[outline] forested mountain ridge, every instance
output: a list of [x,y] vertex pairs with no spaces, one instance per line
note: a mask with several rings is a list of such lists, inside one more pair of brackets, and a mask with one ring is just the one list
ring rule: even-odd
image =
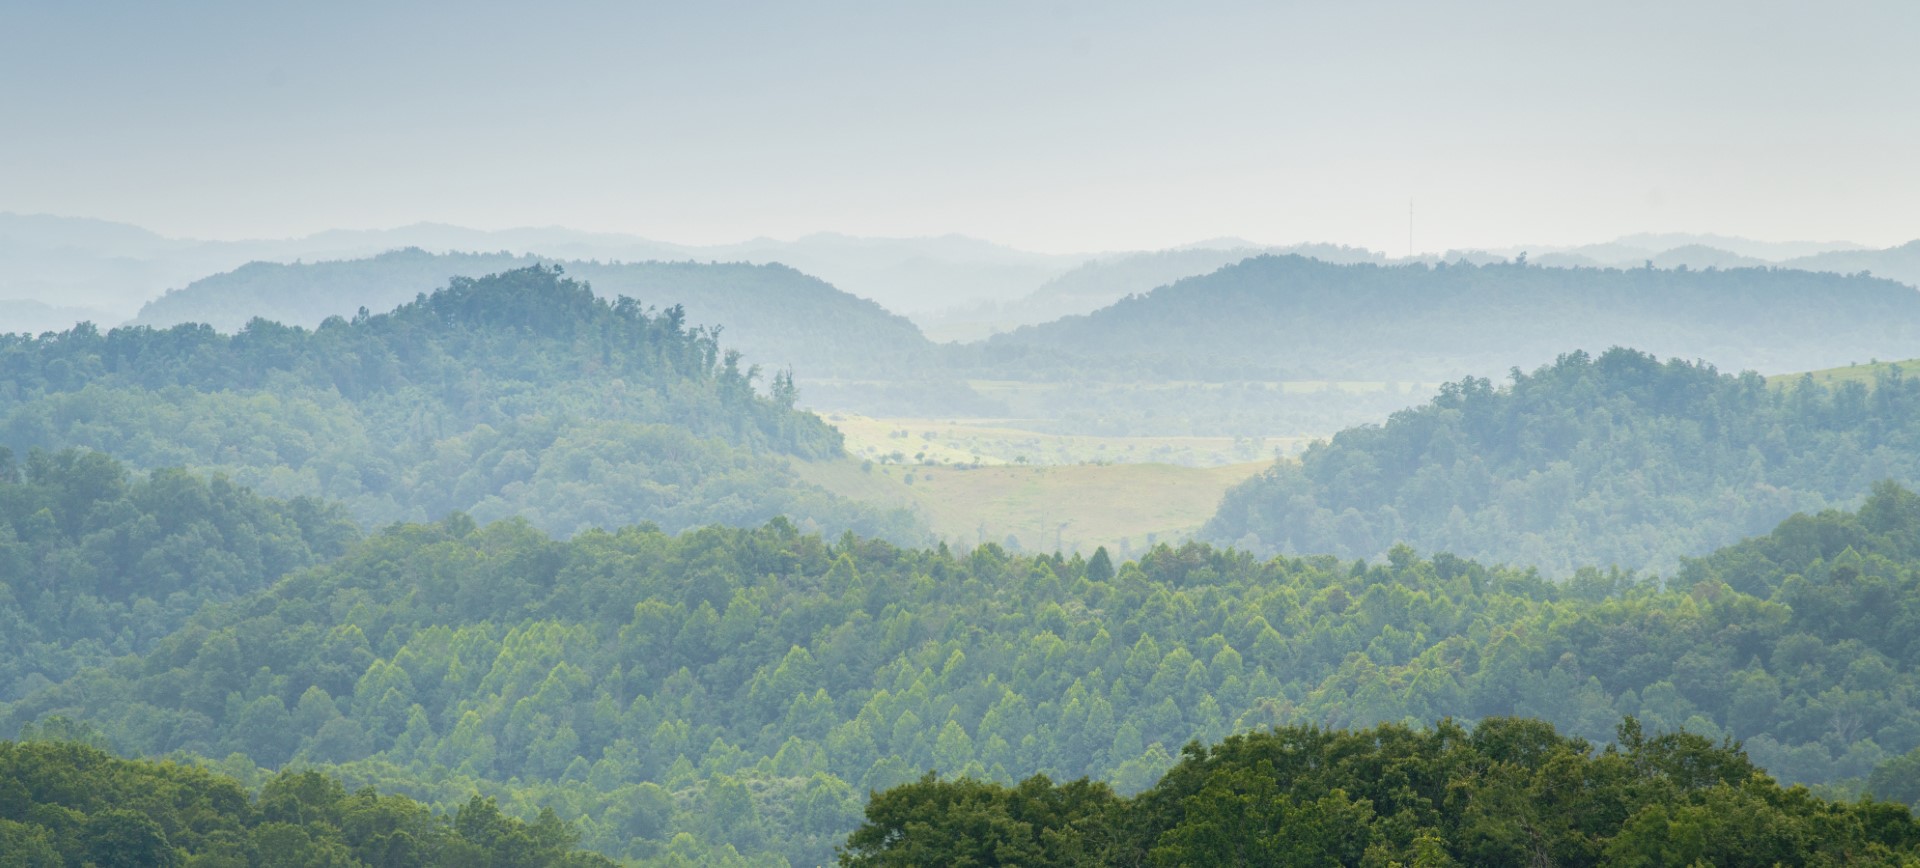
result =
[[275,496],[320,495],[344,502],[363,523],[432,518],[461,508],[490,519],[515,513],[557,533],[650,520],[675,529],[714,522],[757,523],[780,513],[817,526],[916,536],[901,516],[876,514],[797,481],[780,457],[840,455],[840,435],[816,416],[795,410],[791,377],[777,372],[763,397],[754,384],[760,374],[720,345],[716,329],[690,327],[679,307],[651,313],[629,298],[609,302],[551,268],[531,267],[479,279],[455,278],[449,286],[386,313],[331,318],[312,330],[255,320],[232,336],[194,325],[101,331],[87,327],[45,336],[0,335],[0,433],[18,448],[98,448],[141,468],[181,466],[221,470],[243,485]]
[[80,743],[0,742],[0,865],[23,866],[85,865],[100,868],[169,868],[242,865],[413,868],[613,868],[609,859],[571,849],[579,835],[548,813],[529,824],[501,814],[496,804],[476,796],[456,811],[439,814],[404,796],[382,795],[366,788],[349,795],[339,781],[314,771],[286,771],[267,781],[256,797],[231,778],[194,767],[165,762],[119,759]]
[[914,781],[927,769],[1010,782],[1041,772],[1060,780],[1090,775],[1129,793],[1150,787],[1184,744],[1278,724],[1349,726],[1519,715],[1541,717],[1575,736],[1603,742],[1625,714],[1652,728],[1742,739],[1757,763],[1782,779],[1856,789],[1881,770],[1920,764],[1920,644],[1908,641],[1920,619],[1920,496],[1884,485],[1859,512],[1795,518],[1770,535],[1694,563],[1668,584],[1585,569],[1563,584],[1442,554],[1424,560],[1402,546],[1374,565],[1321,557],[1263,560],[1198,544],[1157,548],[1135,563],[1011,555],[990,544],[968,552],[904,549],[848,536],[831,543],[779,521],[755,530],[712,528],[675,535],[640,527],[553,540],[513,520],[479,528],[464,518],[388,528],[330,564],[296,573],[265,592],[208,610],[142,658],[88,671],[0,710],[0,734],[57,715],[95,725],[119,751],[245,756],[265,765],[320,763],[348,779],[456,805],[477,789],[521,817],[548,805],[608,855],[721,863],[777,855],[799,864],[824,862],[858,820],[862,792]]
[[1002,329],[1048,322],[1063,317],[1084,314],[1108,306],[1130,295],[1147,292],[1187,277],[1203,275],[1254,256],[1295,254],[1335,263],[1384,261],[1385,256],[1375,251],[1333,244],[1303,244],[1286,247],[1264,247],[1237,239],[1223,239],[1220,243],[1106,256],[1090,260],[1045,282],[1023,297],[1009,301],[962,308],[926,318],[931,326],[948,335],[969,338],[991,334]]
[[1011,787],[982,781],[926,779],[875,795],[839,862],[847,868],[1013,863],[1024,866],[1443,866],[1910,865],[1920,861],[1920,824],[1905,805],[1882,802],[1835,803],[1781,787],[1750,763],[1739,749],[1684,732],[1648,736],[1632,718],[1622,721],[1618,742],[1598,751],[1586,740],[1562,736],[1538,720],[1493,718],[1469,729],[1447,719],[1424,731],[1393,725],[1355,732],[1296,726],[1235,736],[1207,749],[1194,744],[1155,786],[1129,799],[1086,780],[1060,785],[1038,776]]
[[689,325],[724,326],[727,345],[741,352],[745,360],[771,369],[792,367],[803,378],[869,375],[877,368],[924,368],[932,346],[912,323],[868,300],[840,291],[823,281],[779,264],[573,261],[508,254],[432,253],[410,247],[363,259],[292,264],[257,262],[199,280],[147,303],[132,324],[167,327],[183,323],[206,323],[223,332],[236,332],[254,317],[313,329],[330,316],[352,316],[357,309],[387,310],[445,285],[453,277],[492,274],[547,263],[559,264],[570,277],[586,282],[602,298],[629,297],[664,306],[680,306]]
[[223,478],[205,479],[176,470],[161,470],[137,479],[109,456],[91,452],[32,453],[19,465],[10,451],[0,446],[0,702],[11,700],[117,655],[143,653],[205,604],[258,591],[291,570],[314,565],[342,554],[360,535],[340,507],[310,498],[279,501],[258,497]]
[[1900,281],[1920,288],[1920,239],[1881,250],[1849,250],[1827,251],[1793,259],[1783,264],[1790,267],[1810,270],[1849,273],[1866,272]]
[[1518,262],[1488,264],[1336,265],[1294,256],[1263,256],[1180,281],[1089,314],[1001,334],[976,347],[975,364],[1012,371],[1065,366],[1105,378],[1437,380],[1539,365],[1572,348],[1597,352],[1616,345],[1764,371],[1806,370],[1877,357],[1905,357],[1920,341],[1920,292],[1891,280],[1766,268],[1707,270],[1543,268]]
[[1468,378],[1446,386],[1430,404],[1394,414],[1384,425],[1350,428],[1229,492],[1203,536],[1261,551],[1376,556],[1397,542],[1476,558],[1533,565],[1560,576],[1585,563],[1663,569],[1765,529],[1794,512],[1854,502],[1877,480],[1920,481],[1920,382],[1888,369],[1871,390],[1858,381],[1825,386],[1808,377],[1774,388],[1756,374],[1724,375],[1712,367],[1615,348],[1595,357],[1577,351],[1497,388],[1487,379]]

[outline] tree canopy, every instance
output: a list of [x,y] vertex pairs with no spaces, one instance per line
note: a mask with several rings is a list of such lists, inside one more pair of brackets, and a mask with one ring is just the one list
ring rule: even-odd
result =
[[1920,860],[1920,824],[1905,806],[1876,801],[1834,802],[1781,786],[1754,766],[1737,747],[1681,732],[1647,736],[1632,717],[1620,725],[1618,741],[1599,750],[1534,719],[1489,718],[1469,728],[1447,719],[1423,730],[1392,724],[1357,731],[1291,726],[1231,737],[1208,749],[1194,743],[1155,786],[1128,799],[1085,779],[1059,786],[1039,775],[1013,786],[967,779],[927,778],[874,795],[839,859],[846,868],[934,865],[999,866],[1432,866],[1911,865]]
[[24,866],[90,865],[99,868],[185,868],[189,866],[327,866],[331,868],[469,868],[613,868],[610,859],[573,849],[579,834],[547,811],[531,823],[504,816],[495,802],[476,795],[456,810],[442,814],[406,797],[365,788],[349,793],[338,779],[313,770],[287,770],[270,778],[256,795],[232,778],[187,764],[121,759],[82,744],[55,742],[0,743],[0,864]]
[[1856,503],[1876,480],[1920,481],[1920,382],[1889,369],[1871,389],[1857,381],[1828,386],[1806,379],[1774,388],[1756,374],[1724,375],[1712,367],[1618,348],[1595,357],[1576,351],[1528,374],[1517,371],[1503,388],[1477,377],[1449,384],[1428,405],[1394,414],[1385,424],[1348,429],[1228,493],[1203,535],[1254,550],[1375,557],[1397,541],[1480,559],[1530,564],[1560,576],[1586,564],[1663,570],[1765,530],[1793,513]]
[[760,372],[720,345],[716,329],[691,327],[681,307],[649,312],[629,298],[607,301],[553,268],[536,266],[479,279],[456,278],[446,287],[386,313],[330,318],[313,330],[255,320],[231,336],[204,326],[99,330],[84,325],[58,335],[0,335],[0,434],[17,448],[90,447],[142,468],[180,466],[221,471],[240,484],[273,496],[317,495],[340,501],[363,523],[437,519],[458,508],[488,519],[519,515],[554,533],[650,521],[673,530],[712,523],[755,524],[784,513],[808,527],[920,538],[911,518],[839,500],[794,476],[786,460],[841,455],[841,435],[817,417],[795,409],[791,375],[776,372],[760,395]]
[[1920,559],[1920,496],[1885,485],[1858,512],[1794,517],[1773,533],[1692,563],[1665,581],[1585,568],[1561,584],[1533,572],[1398,548],[1374,563],[1324,557],[1264,559],[1204,545],[1159,546],[1131,563],[1009,553],[989,544],[969,551],[905,548],[849,535],[829,541],[779,520],[756,529],[711,528],[674,534],[643,526],[554,539],[517,520],[480,526],[465,517],[385,528],[327,564],[296,571],[268,589],[207,609],[141,657],[86,670],[0,709],[0,733],[59,717],[96,727],[103,742],[128,753],[243,757],[246,767],[314,763],[354,783],[413,793],[450,811],[478,790],[522,818],[550,807],[599,852],[657,863],[825,862],[858,820],[863,793],[918,780],[926,770],[996,782],[1091,777],[1123,795],[1146,789],[1177,760],[1180,745],[1276,726],[1348,727],[1528,716],[1598,744],[1629,714],[1655,729],[1742,740],[1753,761],[1782,780],[1905,799],[1894,783],[1920,747]]
[[1424,381],[1499,374],[1516,365],[1532,367],[1576,348],[1596,353],[1614,345],[1770,372],[1811,370],[1870,358],[1908,358],[1920,340],[1920,293],[1890,279],[1776,268],[1684,269],[1545,268],[1524,262],[1413,264],[1336,264],[1295,255],[1261,256],[1125,298],[1093,313],[1021,328],[972,347],[966,358],[981,371],[1028,379],[1047,369],[1097,372],[1106,379],[1239,380],[1306,379]]

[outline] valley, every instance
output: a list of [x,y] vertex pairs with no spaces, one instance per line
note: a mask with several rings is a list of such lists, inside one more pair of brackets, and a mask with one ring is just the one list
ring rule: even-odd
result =
[[1133,557],[1161,543],[1175,543],[1192,537],[1212,515],[1226,491],[1269,467],[1269,461],[1199,467],[1149,463],[994,464],[990,465],[874,464],[852,458],[829,462],[793,462],[798,477],[848,500],[902,507],[922,519],[935,537],[964,549],[991,542],[1013,550],[1088,555],[1105,546],[1117,557]]

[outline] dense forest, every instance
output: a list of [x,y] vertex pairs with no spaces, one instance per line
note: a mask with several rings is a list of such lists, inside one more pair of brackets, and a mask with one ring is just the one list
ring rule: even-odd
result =
[[221,477],[206,479],[174,469],[137,477],[105,454],[70,450],[54,454],[34,452],[18,465],[10,451],[0,447],[0,703],[70,676],[80,667],[148,649],[205,604],[260,590],[290,571],[335,558],[360,537],[358,530],[338,507],[309,497],[280,501],[259,497]]
[[256,795],[232,778],[199,768],[167,762],[123,760],[78,742],[0,742],[0,865],[34,868],[85,865],[100,868],[198,868],[202,866],[262,866],[266,868],[428,868],[593,868],[614,866],[605,857],[572,849],[578,834],[546,811],[531,823],[503,815],[495,802],[475,796],[455,811],[440,814],[413,800],[364,788],[350,794],[336,778],[311,770],[282,772],[268,780]]
[[1234,736],[1207,750],[1194,744],[1156,785],[1129,799],[1085,779],[1059,786],[1040,775],[1015,785],[929,778],[875,795],[839,863],[847,868],[938,865],[1115,866],[1445,866],[1910,865],[1920,861],[1920,824],[1905,805],[1883,802],[1835,803],[1777,785],[1736,748],[1684,732],[1648,736],[1632,717],[1620,725],[1617,742],[1600,749],[1533,719],[1490,718],[1469,729],[1448,719],[1424,731],[1391,724],[1365,731],[1334,731],[1304,725]]
[[905,549],[848,535],[830,542],[781,520],[757,529],[710,528],[673,535],[645,526],[554,539],[515,519],[480,527],[465,517],[385,528],[328,564],[297,571],[265,591],[206,609],[143,655],[94,668],[0,708],[0,734],[59,717],[81,722],[118,751],[151,756],[179,751],[273,768],[295,761],[452,810],[479,791],[518,817],[549,807],[583,832],[582,844],[616,857],[732,864],[819,864],[859,821],[864,793],[915,781],[928,769],[996,781],[1092,776],[1125,795],[1150,788],[1186,744],[1276,725],[1350,727],[1520,715],[1542,718],[1570,735],[1605,742],[1625,714],[1655,729],[1742,740],[1757,764],[1780,778],[1845,792],[1898,786],[1899,770],[1920,763],[1920,525],[1920,496],[1887,484],[1857,512],[1795,517],[1770,534],[1694,562],[1665,582],[1588,569],[1559,584],[1530,571],[1397,548],[1374,564],[1322,556],[1266,560],[1197,544],[1156,548],[1136,562],[1009,554],[990,544],[968,551]]
[[1906,358],[1920,341],[1920,293],[1886,279],[1766,268],[1720,270],[1545,268],[1518,261],[1488,264],[1338,265],[1295,256],[1262,256],[1131,297],[1091,314],[1020,329],[976,345],[966,362],[978,375],[1029,376],[1049,370],[1097,372],[1111,379],[1233,380],[1330,379],[1434,381],[1538,365],[1574,348],[1597,352],[1616,345],[1770,372],[1805,370],[1879,358]]
[[1112,255],[1088,261],[1043,283],[1026,296],[1013,300],[950,311],[927,318],[936,330],[948,333],[965,332],[967,338],[982,337],[1004,328],[1048,322],[1063,317],[1085,314],[1103,308],[1131,295],[1147,292],[1187,277],[1203,275],[1253,256],[1295,254],[1333,263],[1380,262],[1386,257],[1375,251],[1333,244],[1302,244],[1283,248],[1263,247],[1237,239],[1222,239],[1209,245]]
[[431,253],[410,247],[363,259],[289,264],[258,262],[196,281],[147,303],[132,324],[165,328],[185,323],[205,323],[222,332],[237,332],[254,318],[313,329],[331,316],[352,316],[358,308],[386,311],[446,285],[453,277],[487,275],[554,262],[605,299],[627,297],[681,307],[688,325],[723,326],[726,345],[741,352],[744,362],[771,370],[791,368],[808,378],[859,376],[876,370],[911,371],[925,367],[932,346],[910,321],[787,266],[737,263],[560,261],[512,254]]
[[919,538],[911,518],[840,501],[794,477],[787,460],[841,455],[840,435],[817,417],[794,409],[797,388],[788,372],[763,373],[720,345],[717,330],[690,326],[679,306],[651,312],[629,298],[608,301],[550,267],[531,267],[480,279],[463,278],[385,314],[329,318],[313,330],[255,320],[232,336],[194,325],[0,336],[0,434],[17,448],[93,447],[140,468],[179,466],[220,470],[244,485],[274,496],[317,495],[342,502],[362,522],[436,518],[461,509],[487,520],[515,514],[555,533],[649,521],[674,530],[711,523],[756,524],[783,514],[808,527]]
[[1257,551],[1375,557],[1397,541],[1476,558],[1533,565],[1559,576],[1585,564],[1669,569],[1683,556],[1701,554],[1763,530],[1794,512],[1856,502],[1876,480],[1920,481],[1920,382],[1887,367],[1871,387],[1857,381],[1825,385],[1807,377],[1775,387],[1755,374],[1724,375],[1712,367],[1615,348],[1594,358],[1576,351],[1527,375],[1516,370],[1504,387],[1476,377],[1446,385],[1430,404],[1395,414],[1385,424],[1348,429],[1229,493],[1205,535]]

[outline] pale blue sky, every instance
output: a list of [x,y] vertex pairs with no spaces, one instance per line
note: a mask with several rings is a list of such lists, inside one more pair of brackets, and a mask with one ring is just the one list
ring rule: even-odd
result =
[[487,228],[549,223],[701,244],[827,230],[873,235],[969,234],[1034,249],[1057,251],[1157,247],[1228,234],[1265,242],[1332,241],[1405,252],[1407,199],[1418,202],[1418,249],[1594,241],[1633,231],[1690,231],[1892,244],[1920,234],[1920,3],[1617,2],[1345,3],[481,3],[55,2],[0,0],[0,210],[106,217],[192,237],[252,237],[435,220]]

